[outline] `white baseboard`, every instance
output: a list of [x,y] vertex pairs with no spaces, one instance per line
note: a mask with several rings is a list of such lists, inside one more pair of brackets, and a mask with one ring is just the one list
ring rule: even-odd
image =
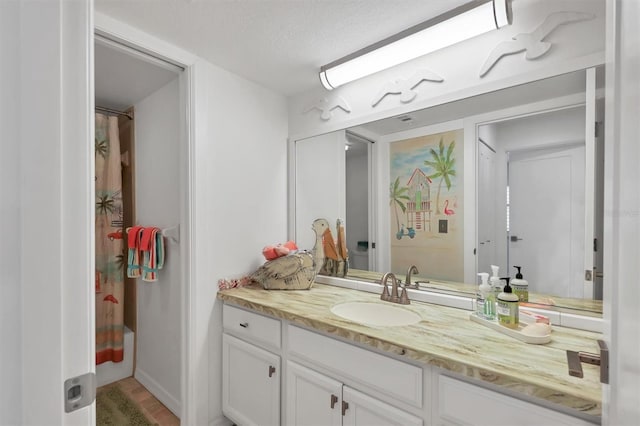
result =
[[209,422],[209,426],[230,426],[234,423],[222,415],[214,419]]
[[170,394],[149,375],[139,368],[136,369],[134,378],[139,382],[174,414],[179,418],[181,414],[181,405],[180,401]]

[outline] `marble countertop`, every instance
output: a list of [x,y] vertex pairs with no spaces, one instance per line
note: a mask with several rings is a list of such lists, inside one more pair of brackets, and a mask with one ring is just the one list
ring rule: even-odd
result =
[[223,301],[368,346],[411,360],[451,371],[575,410],[591,416],[601,416],[601,385],[599,381],[599,367],[583,364],[584,378],[569,377],[565,350],[598,353],[597,339],[602,335],[596,333],[554,326],[551,342],[543,345],[527,344],[469,320],[469,311],[413,301],[403,307],[420,315],[422,320],[414,325],[395,327],[381,327],[362,325],[342,318],[329,311],[334,304],[350,301],[367,301],[383,303],[376,294],[315,283],[311,290],[295,291],[264,290],[256,285],[219,291],[217,297]]

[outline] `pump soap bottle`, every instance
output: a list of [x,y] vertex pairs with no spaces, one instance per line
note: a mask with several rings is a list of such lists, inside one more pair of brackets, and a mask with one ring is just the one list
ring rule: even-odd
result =
[[498,293],[499,295],[502,291],[502,286],[503,288],[499,275],[499,266],[495,265],[491,265],[492,273],[492,275],[489,280],[489,283],[492,289],[493,295],[494,293],[494,299],[497,299]]
[[528,281],[524,280],[521,271],[522,266],[514,266],[515,269],[516,267],[518,271],[515,278],[510,282],[513,289],[514,294],[518,296],[520,302],[528,302]]
[[497,315],[499,324],[509,328],[517,328],[519,320],[518,296],[513,293],[509,283],[510,277],[502,278],[501,279],[506,281],[503,291],[498,295],[497,302]]
[[489,320],[495,319],[495,298],[491,287],[488,283],[489,274],[485,272],[482,272],[477,275],[482,279],[478,289],[477,308],[477,315],[482,318]]

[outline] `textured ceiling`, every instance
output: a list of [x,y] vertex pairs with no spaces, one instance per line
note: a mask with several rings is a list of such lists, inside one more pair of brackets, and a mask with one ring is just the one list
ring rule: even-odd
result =
[[319,87],[318,70],[323,65],[458,6],[470,0],[95,0],[95,10],[119,20],[195,54],[214,64],[285,95],[291,95]]

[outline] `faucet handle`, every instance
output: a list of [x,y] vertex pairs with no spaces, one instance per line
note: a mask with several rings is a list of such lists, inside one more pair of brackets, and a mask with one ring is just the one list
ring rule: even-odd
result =
[[380,299],[384,301],[389,301],[391,297],[389,291],[388,287],[386,283],[387,282],[381,282],[383,289],[381,294]]
[[401,292],[400,297],[398,303],[406,305],[406,304],[410,304],[410,301],[408,297],[408,291],[406,286],[402,284],[401,288]]

